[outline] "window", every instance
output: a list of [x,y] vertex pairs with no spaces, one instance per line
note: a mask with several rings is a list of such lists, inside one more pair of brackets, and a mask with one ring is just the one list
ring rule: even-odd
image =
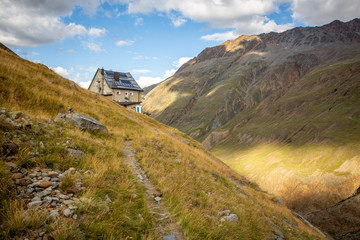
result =
[[121,95],[121,91],[117,91],[117,95]]

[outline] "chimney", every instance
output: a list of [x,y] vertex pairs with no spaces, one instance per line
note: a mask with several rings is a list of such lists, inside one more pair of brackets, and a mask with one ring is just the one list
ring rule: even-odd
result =
[[104,68],[101,69],[101,74],[104,75]]
[[115,81],[119,81],[119,72],[114,72],[114,77]]

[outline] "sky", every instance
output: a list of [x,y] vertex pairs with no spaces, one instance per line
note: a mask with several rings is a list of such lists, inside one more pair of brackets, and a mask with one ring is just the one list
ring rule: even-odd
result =
[[197,55],[205,48],[215,46],[227,40],[234,39],[243,34],[248,35],[270,32],[281,32],[299,26],[320,26],[336,20],[349,21],[360,16],[360,0],[195,0],[0,0],[0,42],[6,45],[23,58],[46,65],[59,74],[78,83],[82,87],[87,88],[98,68],[122,72],[130,72],[142,87],[157,83],[173,75],[180,66]]

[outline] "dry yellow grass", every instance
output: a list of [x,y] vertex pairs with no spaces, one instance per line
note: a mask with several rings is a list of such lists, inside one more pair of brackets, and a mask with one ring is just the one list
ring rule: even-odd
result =
[[[80,224],[73,224],[69,228],[75,230],[68,232],[64,229],[52,233],[60,238],[78,236],[88,239],[154,239],[161,238],[153,230],[153,217],[150,213],[144,197],[144,189],[140,186],[123,161],[122,144],[124,140],[132,140],[140,164],[158,189],[163,193],[163,201],[170,211],[188,239],[267,239],[275,232],[268,219],[279,227],[287,239],[321,239],[321,236],[291,214],[287,207],[274,203],[274,197],[255,189],[254,185],[245,183],[239,176],[213,157],[197,142],[176,130],[161,124],[151,118],[128,110],[109,100],[74,85],[71,81],[64,79],[42,65],[26,61],[0,50],[0,106],[13,110],[20,110],[40,121],[46,121],[70,106],[76,111],[93,117],[108,127],[109,134],[97,134],[81,131],[72,126],[65,124],[54,125],[51,133],[39,136],[47,148],[48,154],[33,163],[37,166],[59,168],[75,167],[82,170],[91,170],[93,174],[82,176],[87,189],[81,194],[86,200],[85,207],[81,207],[77,212],[82,220]],[[80,161],[72,161],[59,157],[62,149],[55,144],[67,137],[71,138],[74,144],[87,153]],[[239,216],[239,221],[220,223],[218,213],[226,208]],[[108,210],[104,204],[105,194],[113,200]],[[294,222],[296,226],[289,228],[284,219]],[[189,145],[183,142],[184,138],[189,141]],[[21,146],[26,149],[26,142]],[[141,214],[143,221],[138,218]],[[8,218],[1,218],[5,222]]]

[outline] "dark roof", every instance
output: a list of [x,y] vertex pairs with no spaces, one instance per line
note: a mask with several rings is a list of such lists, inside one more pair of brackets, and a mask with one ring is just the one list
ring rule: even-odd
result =
[[104,70],[103,72],[101,68],[100,72],[103,73],[104,78],[108,85],[111,89],[125,89],[139,91],[143,91],[143,90],[137,83],[130,73],[116,72],[108,70]]

